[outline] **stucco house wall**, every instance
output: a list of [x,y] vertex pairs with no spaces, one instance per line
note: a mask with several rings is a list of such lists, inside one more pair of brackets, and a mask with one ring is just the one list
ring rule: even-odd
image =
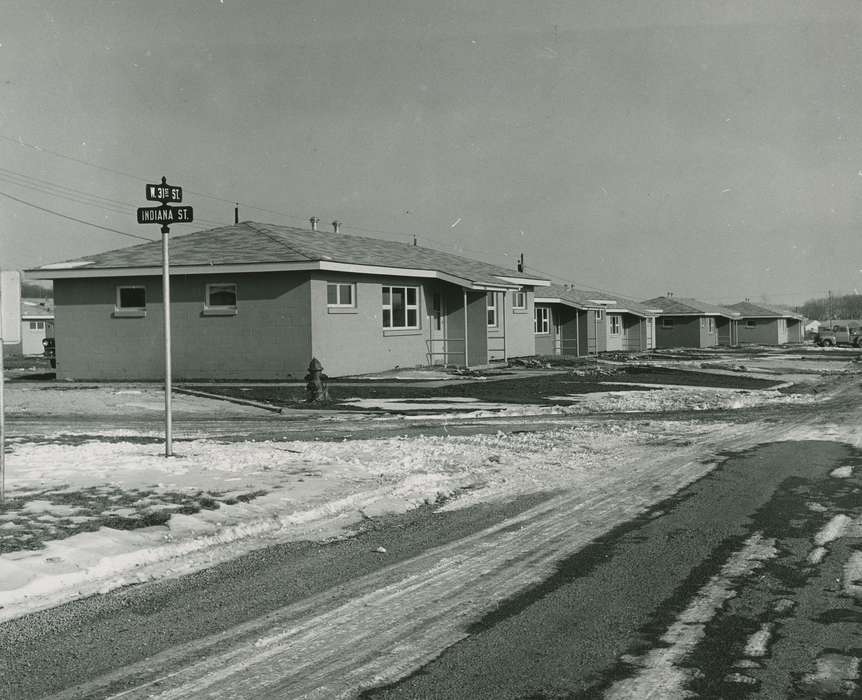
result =
[[[171,276],[172,371],[175,379],[248,378],[271,379],[302,378],[310,358],[309,282],[307,272],[227,275]],[[55,280],[55,328],[58,378],[142,380],[155,380],[164,377],[164,346],[161,278],[156,277],[87,278]],[[237,285],[237,313],[233,315],[206,315],[204,311],[205,287],[212,282],[231,282]],[[142,316],[122,317],[115,313],[117,286],[143,286],[146,290],[146,311]]]
[[532,355],[535,351],[534,320],[534,300],[535,296],[533,288],[527,287],[525,293],[526,305],[524,309],[514,309],[514,294],[510,292],[506,293],[505,298],[506,348],[508,357],[520,357]]
[[[311,352],[322,364],[327,375],[338,376],[379,371],[381,367],[410,367],[429,364],[428,349],[430,294],[435,285],[427,285],[413,278],[388,277],[372,278],[366,275],[313,272],[310,277],[311,323]],[[398,286],[417,287],[418,311],[418,329],[383,329],[382,308],[382,286]],[[329,283],[353,284],[356,292],[353,308],[331,307],[327,304],[327,287]]]
[[778,323],[778,319],[758,318],[746,318],[739,321],[739,343],[766,344],[770,345],[779,343]]
[[[702,340],[700,324],[700,318],[696,316],[662,316],[656,319],[655,327],[656,333],[656,348],[689,347],[701,347]],[[664,322],[666,318],[674,323],[672,327],[665,327]]]
[[802,343],[804,339],[804,325],[802,321],[798,319],[787,319],[788,343]]

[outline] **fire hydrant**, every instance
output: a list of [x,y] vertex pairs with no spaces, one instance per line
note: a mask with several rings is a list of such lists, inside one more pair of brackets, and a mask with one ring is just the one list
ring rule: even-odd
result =
[[306,382],[307,398],[307,402],[320,402],[329,401],[327,384],[328,376],[322,373],[323,367],[318,358],[312,358],[308,368],[308,373],[304,378]]

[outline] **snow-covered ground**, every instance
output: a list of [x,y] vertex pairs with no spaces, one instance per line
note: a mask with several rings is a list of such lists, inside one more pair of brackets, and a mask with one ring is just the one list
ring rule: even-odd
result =
[[[274,542],[337,536],[364,519],[405,510],[426,503],[445,502],[444,508],[454,508],[541,491],[576,490],[585,484],[615,484],[631,463],[656,464],[688,448],[700,450],[686,479],[703,475],[710,445],[724,445],[736,435],[757,435],[757,426],[656,420],[602,421],[580,422],[536,433],[370,439],[335,442],[311,441],[221,442],[206,436],[174,443],[175,458],[163,457],[160,431],[94,429],[92,422],[78,432],[13,438],[7,455],[6,502],[0,517],[0,620],[130,583],[191,572]],[[716,408],[819,401],[812,395],[782,394],[775,390],[741,391],[674,386],[650,390],[560,396],[558,406],[489,405],[469,400],[446,399],[459,413],[438,412],[446,403],[426,400],[436,421],[463,421],[465,415],[509,417]],[[17,416],[158,414],[164,405],[160,390],[144,386],[45,389],[37,385],[12,384],[7,392],[8,415]],[[199,397],[177,396],[174,403],[177,414],[227,420],[261,414],[259,409]]]
[[[591,424],[537,433],[378,439],[331,442],[246,442],[225,444],[204,439],[175,444],[176,458],[165,458],[158,443],[88,441],[74,445],[16,442],[8,459],[7,495],[22,507],[7,508],[0,517],[0,541],[20,537],[20,530],[44,532],[43,549],[19,549],[0,555],[0,620],[60,601],[156,577],[186,573],[275,541],[332,537],[365,518],[401,511],[469,489],[446,507],[456,507],[538,491],[573,489],[586,482],[617,477],[630,461],[672,452],[683,435],[686,443],[718,433],[721,427],[646,421],[616,424]],[[133,518],[166,509],[173,514],[163,524],[129,530],[107,528],[60,537],[63,529],[112,517]],[[176,511],[176,494],[193,494],[199,502],[203,491],[209,506],[187,515]],[[237,499],[245,494],[258,494],[249,500]]]

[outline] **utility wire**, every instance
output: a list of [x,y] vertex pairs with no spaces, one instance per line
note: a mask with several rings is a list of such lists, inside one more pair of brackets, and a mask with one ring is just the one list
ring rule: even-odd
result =
[[[94,206],[124,215],[132,215],[136,208],[133,204],[91,193],[14,171],[7,168],[0,167],[0,181],[26,188],[88,206]],[[197,219],[196,221],[219,226],[224,225],[224,222],[205,219]],[[192,225],[197,222],[175,222],[179,224]]]
[[4,192],[0,190],[0,195],[4,196],[8,198],[36,209],[53,214],[62,218],[124,236],[149,242],[154,242],[154,239],[128,233],[115,229],[97,224],[63,214],[54,210],[37,205]]

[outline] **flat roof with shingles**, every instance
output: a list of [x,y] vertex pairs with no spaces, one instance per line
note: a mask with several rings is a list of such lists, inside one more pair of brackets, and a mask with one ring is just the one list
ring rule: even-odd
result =
[[[184,235],[170,235],[170,268],[209,266],[215,272],[221,266],[317,263],[341,263],[347,265],[408,270],[436,271],[478,284],[500,285],[509,280],[517,280],[526,285],[547,284],[547,280],[472,259],[424,247],[348,234],[308,230],[285,226],[247,221]],[[159,240],[58,263],[54,263],[28,271],[39,277],[49,278],[63,276],[88,277],[88,271],[151,269],[161,266],[162,245]]]

